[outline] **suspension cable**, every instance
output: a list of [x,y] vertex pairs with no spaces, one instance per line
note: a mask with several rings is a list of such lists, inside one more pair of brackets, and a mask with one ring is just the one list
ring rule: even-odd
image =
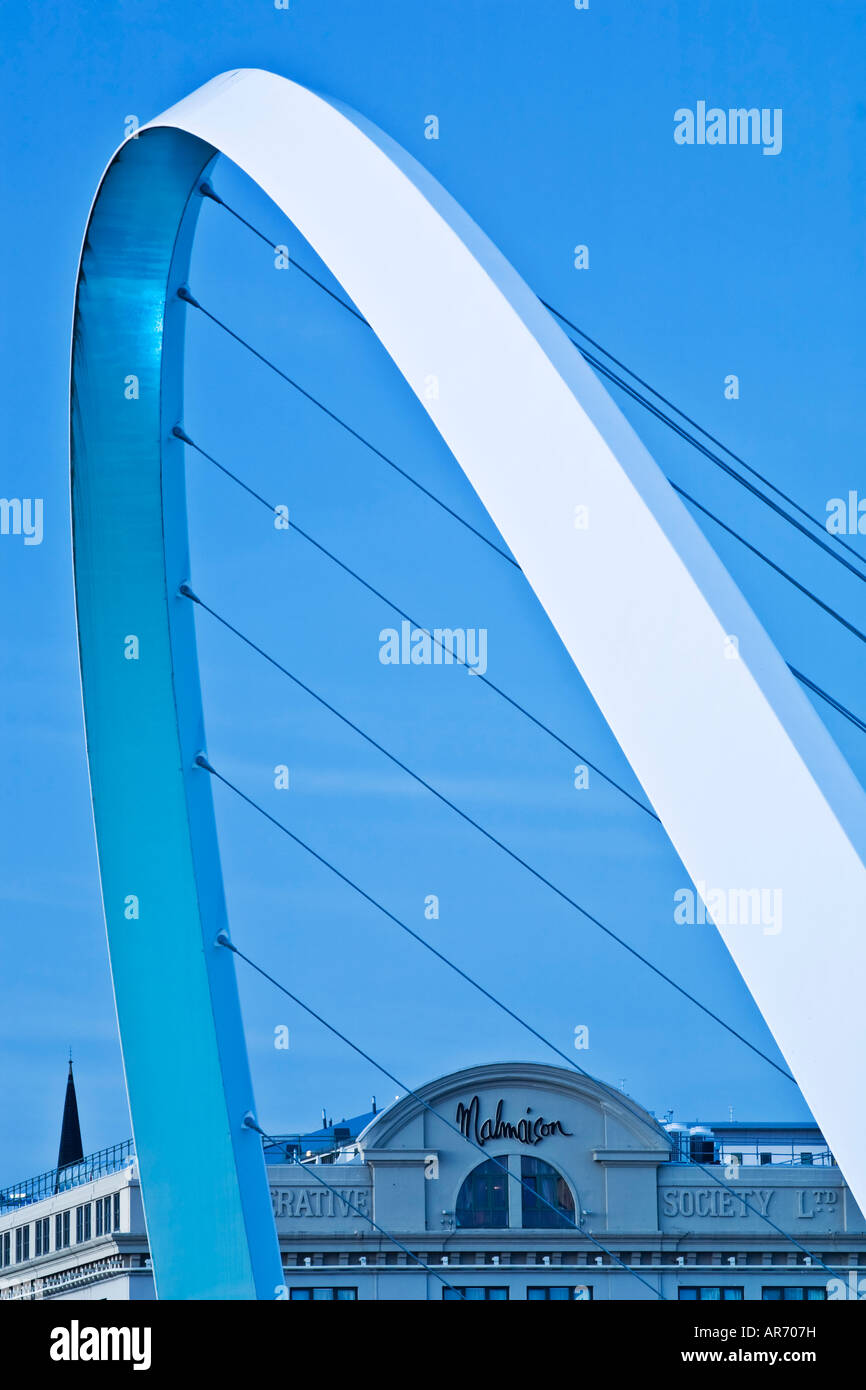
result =
[[[565,901],[600,930],[725,1030],[789,1080],[797,1084],[790,1073],[667,974],[574,900],[554,888]],[[225,785],[237,796],[373,906],[405,930],[405,925],[386,908],[332,863],[293,832],[223,774],[216,770],[202,753],[196,757],[196,764]]]
[[460,524],[516,568],[520,568],[514,558],[405,470],[340,416],[302,386],[250,343],[202,305],[192,295],[186,286],[178,289],[178,297],[192,307],[197,309],[214,324],[276,374],[303,397],[417,489]]
[[[515,559],[386,455],[332,410],[301,386],[273,362],[198,302],[185,286],[178,290],[178,296],[200,312],[311,402],[435,503],[495,552],[520,571],[520,566]],[[806,594],[827,613],[863,641],[863,634],[810,590],[802,585],[730,528],[726,527],[754,553],[771,565],[775,571],[787,579],[801,592]],[[866,733],[866,727],[860,719],[815,683],[804,678],[805,684],[857,727]],[[792,524],[814,540],[794,519],[789,518]],[[847,561],[830,550],[833,556],[847,566]],[[789,668],[800,679],[799,673],[789,663]],[[767,504],[778,510],[770,498]],[[752,485],[745,481],[744,485],[751,489]]]
[[[634,956],[792,1081],[795,1078],[717,1016],[511,850],[466,813],[195,595],[187,585],[181,587],[181,592],[202,607],[220,623]],[[515,559],[452,509],[360,434],[335,413],[314,397],[249,343],[206,309],[184,287],[178,295],[193,307],[197,308],[215,324],[278,374],[308,400],[449,514],[518,569]],[[222,781],[269,820],[331,870],[519,1023],[526,1028],[585,1077],[590,1075],[563,1052],[471,977],[399,920],[289,831],[219,773],[200,755],[196,763]],[[828,546],[812,534],[626,383],[597,359],[588,354],[582,346],[571,339],[590,365],[627,392],[718,466],[861,579],[866,580],[866,576],[856,570]],[[803,516],[819,527],[822,524],[792,498],[705,430],[546,301],[540,302],[577,333],[584,337],[643,386],[780,496]],[[866,635],[671,480],[672,487],[688,502],[691,503],[861,640],[866,642]],[[357,1047],[236,948],[227,937],[218,944],[225,945],[259,973],[389,1077],[462,1137],[467,1138],[422,1099]],[[733,1188],[719,1178],[706,1165],[696,1163],[715,1182],[743,1202],[744,1206],[760,1215],[771,1226],[811,1260],[813,1259],[832,1275],[836,1273],[768,1217],[750,1205],[749,1201]],[[866,724],[828,693],[792,666],[788,667],[799,681],[866,733]],[[426,1264],[357,1207],[351,1207],[386,1238],[416,1261],[428,1273],[432,1274],[459,1297],[463,1296],[434,1269]],[[270,504],[237,476],[204,451],[177,426],[173,432],[272,511]],[[336,294],[295,260],[291,263],[314,284],[363,323],[368,323],[353,306]],[[274,244],[247,220],[216,195],[208,185],[201,185],[201,192],[222,206],[270,246]],[[604,1246],[587,1231],[580,1231],[626,1271],[641,1279],[641,1281],[659,1297],[664,1298],[660,1291],[655,1288]],[[489,681],[485,682],[580,758],[578,753],[527,711]],[[657,815],[598,769],[595,770],[637,805],[658,820]],[[523,1182],[520,1185],[555,1211],[559,1210]],[[327,555],[330,553],[294,525],[292,528]],[[862,557],[837,536],[834,539],[862,563]],[[316,1173],[314,1177],[331,1191],[338,1192]],[[358,576],[355,576],[380,599],[384,597]],[[349,574],[355,573],[338,560],[337,561]],[[453,659],[456,655],[448,648],[444,648]],[[400,612],[393,603],[388,605]],[[503,1165],[492,1159],[502,1169]],[[480,1145],[473,1145],[483,1152]],[[346,1200],[340,1192],[341,1200]],[[266,1138],[263,1131],[258,1131]]]
[[[300,1162],[300,1158],[295,1158],[292,1163],[300,1167],[339,1199],[344,1205],[370,1224],[373,1228],[414,1261],[427,1273],[439,1280],[442,1284],[459,1298],[464,1297],[443,1275],[423,1260],[420,1256],[413,1252],[396,1237],[379,1224],[346,1196],[345,1191],[327,1182],[315,1169],[317,1165]],[[245,1124],[259,1134],[264,1142],[274,1142],[276,1136],[270,1136],[256,1123],[248,1117]]]
[[[861,580],[866,583],[866,574],[853,566],[824,540],[805,528],[717,455],[592,354],[573,338],[568,338],[587,362],[718,467]],[[823,523],[788,494],[683,411],[547,300],[538,295],[540,303],[562,323],[589,343],[640,385],[780,497],[821,532],[827,534]],[[273,251],[276,243],[217,194],[209,183],[203,182],[199,191],[234,217]],[[369,323],[353,304],[330,289],[293,257],[290,263],[321,290],[364,325],[370,327]],[[837,534],[832,539],[863,565],[864,557]]]
[[[227,932],[222,930],[217,937],[217,944],[227,948],[356,1053],[404,1091],[427,1111],[480,1152],[487,1161],[492,1162],[510,1177],[507,1166],[486,1154],[482,1146],[436,1110],[422,1096],[407,1085],[322,1016],[289,990],[272,975],[238,948],[231,940]],[[719,1186],[730,1193],[811,1261],[814,1261],[835,1278],[837,1272],[756,1207],[742,1194],[719,1177],[706,1165],[694,1162],[693,1166],[699,1168]],[[585,1236],[627,1272],[632,1273],[662,1298],[660,1291],[653,1288],[633,1267],[629,1266],[593,1236],[586,1228],[582,1220],[577,1223],[519,1177],[520,1186],[574,1227],[578,1234]],[[595,1080],[574,1062],[574,1067],[590,1080]]]
[[[323,1026],[382,1074],[389,1079],[439,1121],[480,1153],[484,1159],[497,1167],[508,1176],[512,1177],[506,1165],[486,1153],[483,1146],[436,1110],[419,1094],[308,1005],[267,971],[238,948],[230,939],[227,932],[221,930],[216,939],[217,944],[228,949]],[[659,1298],[666,1302],[665,1296],[635,1269],[627,1264],[583,1225],[576,1221],[532,1187],[522,1178],[512,1178],[537,1201],[556,1213],[564,1223],[573,1227],[577,1233],[588,1240],[624,1270],[638,1279]]]
[[[656,812],[642,800],[635,796],[582,752],[575,747],[485,674],[475,671],[475,678],[495,693],[566,750],[577,758],[653,820],[660,823]],[[425,634],[458,665],[470,670],[466,659],[446,645],[442,638],[436,635],[436,631],[420,624],[405,610],[388,597],[293,520],[291,530],[404,620],[410,623],[413,628]],[[275,507],[239,477],[200,446],[179,426],[175,426],[173,433],[263,505],[273,516]]]
[[[660,824],[660,819],[654,811],[598,767],[484,674],[476,673],[476,677],[569,751],[573,753],[601,776],[606,781]],[[450,651],[430,630],[415,622],[407,613],[293,521],[292,527],[299,535],[414,626],[429,636],[445,651]],[[671,483],[680,493],[766,562],[854,634],[863,640],[866,636],[779,567],[772,561],[676,485]],[[823,700],[855,727],[866,734],[866,723],[831,694],[786,661],[788,668],[798,681]],[[181,426],[175,425],[173,434],[211,463],[273,513],[275,509],[266,499],[194,441]],[[451,652],[458,664],[466,666],[467,662]]]
[[[590,343],[653,395],[699,432],[727,454],[751,474],[782,498],[802,516],[827,535],[825,524],[774,483],[678,407],[582,329],[575,324],[554,306],[539,296],[540,303],[570,328]],[[865,558],[838,535],[833,536],[837,543],[863,564]],[[685,431],[681,436],[703,453],[703,448]],[[669,427],[676,428],[675,424],[664,416],[660,416]],[[713,463],[718,462],[716,456],[710,453],[704,453]],[[618,385],[624,385],[615,375],[610,378]],[[573,343],[583,355],[584,349],[572,339]],[[642,398],[636,397],[642,405],[649,406]],[[866,578],[861,572],[853,570],[861,578]]]

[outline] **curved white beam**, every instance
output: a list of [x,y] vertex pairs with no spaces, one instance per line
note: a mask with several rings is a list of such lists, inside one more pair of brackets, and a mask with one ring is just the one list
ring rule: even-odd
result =
[[[863,970],[866,911],[866,798],[831,738],[721,563],[603,387],[517,274],[458,206],[419,165],[361,117],[289,81],[264,71],[242,70],[217,77],[151,123],[187,131],[223,152],[259,184],[309,241],[364,314],[456,457],[512,551],[604,714],[695,883],[726,891],[761,889],[782,892],[781,930],[771,935],[758,926],[718,927],[862,1205],[866,1206],[866,1144],[855,1084],[866,1048]],[[428,402],[420,388],[430,372],[439,380],[439,399]],[[588,508],[588,529],[574,529],[578,505]],[[739,658],[730,660],[730,636],[737,638]]]

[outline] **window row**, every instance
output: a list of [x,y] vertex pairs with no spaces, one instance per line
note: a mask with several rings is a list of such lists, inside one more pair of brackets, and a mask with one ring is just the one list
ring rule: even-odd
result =
[[[528,1287],[526,1295],[528,1301],[590,1301],[594,1298],[592,1285]],[[512,1297],[507,1286],[461,1286],[443,1289],[443,1301],[503,1301]],[[822,1301],[827,1299],[826,1289],[820,1286],[764,1286],[760,1294],[763,1301]],[[744,1288],[740,1286],[681,1286],[678,1291],[679,1300],[716,1301],[744,1301]]]
[[[75,1207],[75,1244],[82,1243],[120,1229],[120,1192]],[[32,1256],[38,1258],[51,1252],[52,1223],[49,1216],[15,1228],[14,1233],[14,1263],[23,1263],[31,1259],[31,1226],[33,1231]],[[54,1215],[53,1250],[58,1251],[71,1246],[71,1208]],[[12,1232],[0,1233],[0,1268],[8,1267],[12,1262]]]
[[[740,1286],[680,1286],[678,1290],[678,1298],[682,1301],[738,1301],[744,1299],[744,1288]],[[768,1301],[823,1301],[827,1299],[827,1289],[816,1284],[815,1286],[763,1286],[760,1299]]]
[[357,1287],[316,1287],[314,1288],[290,1288],[288,1297],[293,1301],[357,1301]]
[[[560,1286],[528,1286],[525,1297],[529,1301],[593,1301],[593,1286],[580,1284]],[[456,1286],[442,1288],[442,1301],[508,1301],[512,1296],[509,1286]],[[744,1288],[740,1286],[681,1286],[678,1291],[679,1300],[714,1301],[744,1301]],[[826,1301],[826,1289],[820,1286],[763,1286],[760,1298],[767,1301]],[[289,1299],[295,1301],[355,1301],[358,1295],[357,1287],[297,1287],[289,1289]]]
[[[526,1297],[528,1301],[590,1301],[594,1298],[592,1286],[584,1285],[575,1286],[531,1286],[527,1288]],[[506,1301],[510,1299],[510,1289],[506,1286],[461,1286],[443,1289],[442,1301]]]
[[[504,1286],[455,1286],[443,1289],[443,1300],[448,1301],[500,1301],[509,1299],[509,1289]],[[587,1301],[593,1298],[592,1286],[583,1285],[578,1286],[528,1287],[526,1298],[531,1301]],[[289,1289],[289,1298],[293,1301],[357,1301],[358,1287],[296,1287]]]

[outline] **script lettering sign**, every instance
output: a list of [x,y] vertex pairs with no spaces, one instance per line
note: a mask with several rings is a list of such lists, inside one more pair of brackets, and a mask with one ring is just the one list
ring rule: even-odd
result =
[[531,1107],[526,1107],[526,1116],[515,1122],[507,1121],[503,1118],[504,1102],[501,1098],[497,1103],[494,1116],[480,1120],[480,1100],[476,1094],[467,1106],[463,1102],[457,1103],[456,1122],[463,1136],[472,1139],[481,1147],[491,1141],[514,1140],[522,1144],[535,1145],[547,1138],[557,1134],[572,1137],[559,1120],[547,1120],[542,1116],[532,1117]]

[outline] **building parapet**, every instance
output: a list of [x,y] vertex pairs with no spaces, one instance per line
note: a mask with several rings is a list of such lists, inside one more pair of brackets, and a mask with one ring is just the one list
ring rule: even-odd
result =
[[133,1141],[130,1139],[95,1152],[84,1157],[79,1161],[61,1168],[56,1168],[0,1190],[0,1214],[8,1213],[119,1171],[126,1167],[134,1157]]
[[152,1270],[149,1258],[135,1255],[114,1254],[107,1257],[81,1265],[75,1266],[56,1274],[47,1275],[31,1275],[17,1283],[0,1289],[0,1301],[30,1301],[50,1298],[122,1275],[146,1275],[152,1278]]

